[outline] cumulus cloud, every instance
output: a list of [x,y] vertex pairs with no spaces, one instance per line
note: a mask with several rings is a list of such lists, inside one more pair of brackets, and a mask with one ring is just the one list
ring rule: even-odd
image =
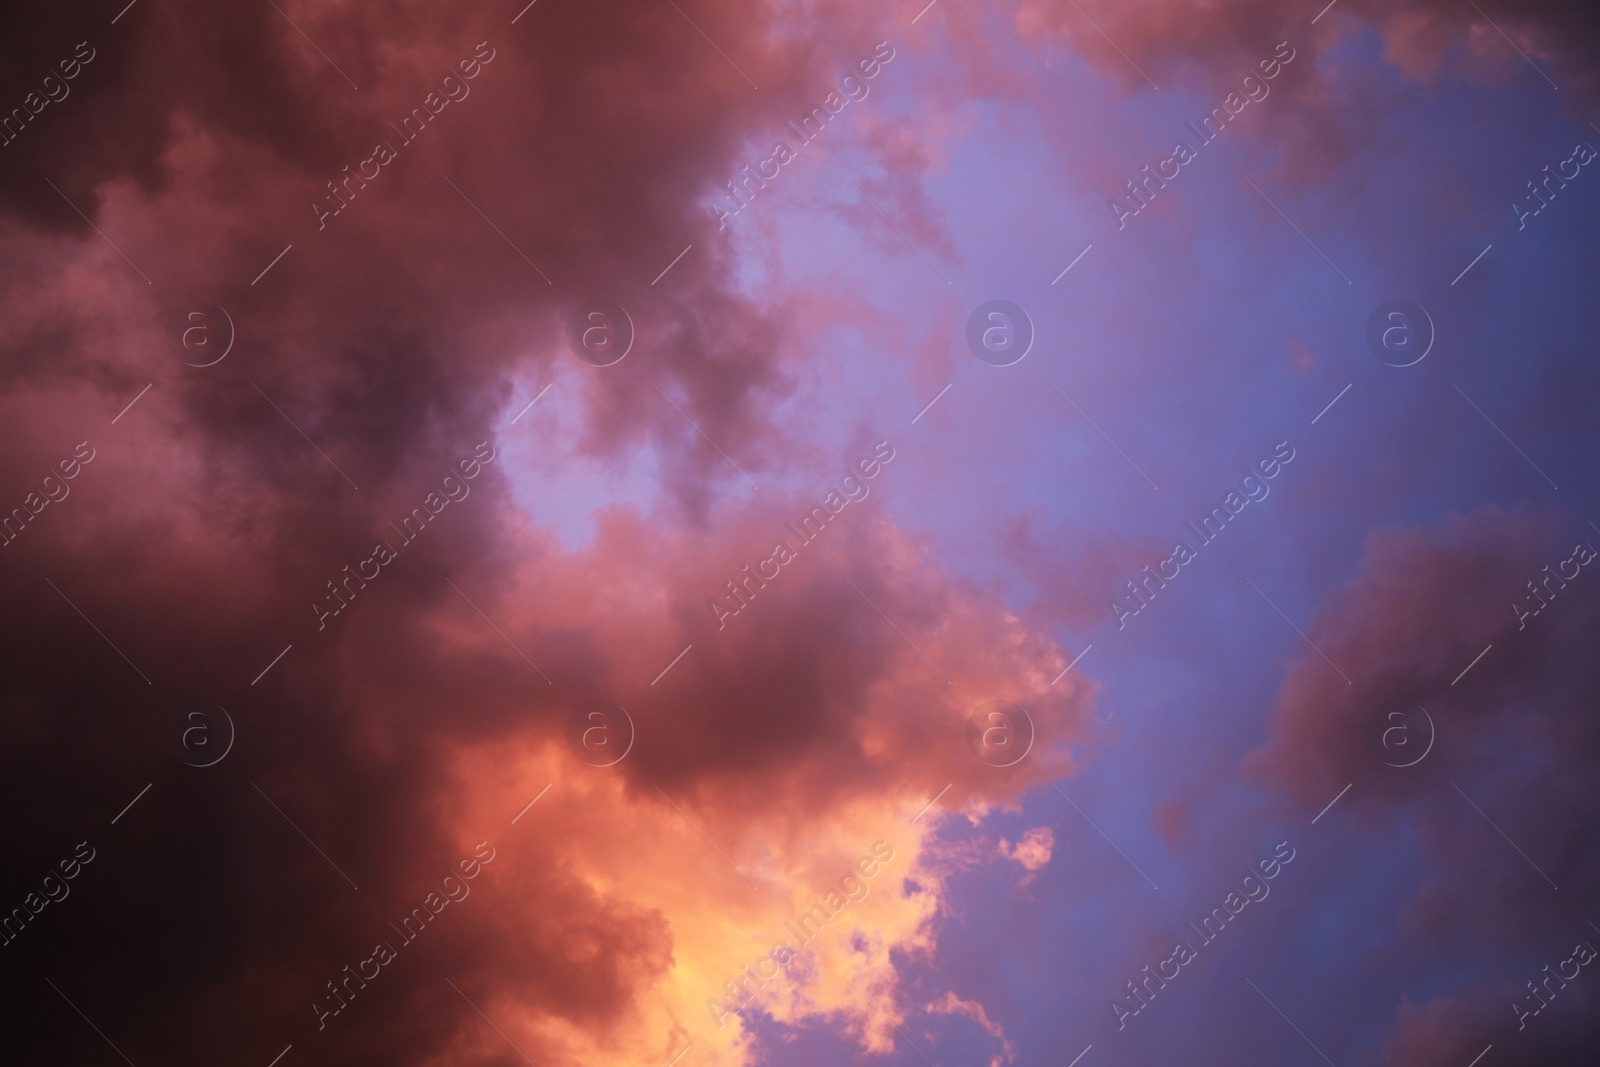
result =
[[1600,632],[1600,612],[1587,567],[1562,565],[1596,540],[1583,521],[1567,512],[1515,510],[1486,506],[1427,527],[1380,530],[1370,535],[1361,573],[1332,596],[1305,633],[1354,682],[1347,686],[1315,652],[1292,665],[1271,710],[1269,739],[1244,760],[1243,773],[1315,813],[1350,784],[1340,805],[1371,829],[1405,826],[1414,837],[1424,865],[1412,896],[1399,904],[1393,919],[1402,945],[1416,957],[1475,976],[1450,994],[1396,1004],[1385,1062],[1406,1067],[1446,1063],[1463,1050],[1469,1059],[1491,1043],[1554,1063],[1585,1063],[1594,1051],[1578,1020],[1591,995],[1575,981],[1524,1028],[1514,1004],[1539,1004],[1525,984],[1572,954],[1573,943],[1595,940],[1581,903],[1600,889],[1600,864],[1594,855],[1600,789],[1589,769],[1600,752],[1600,734],[1590,707],[1599,678],[1589,649]]
[[[870,504],[854,506],[726,631],[708,602],[815,500],[776,494],[746,508],[727,503],[731,458],[759,477],[771,453],[755,447],[794,385],[784,309],[751,299],[704,203],[750,136],[781,126],[881,33],[854,5],[815,4],[802,21],[732,1],[696,4],[693,26],[669,4],[548,5],[465,16],[414,3],[369,10],[291,4],[234,12],[192,3],[93,12],[49,6],[7,16],[0,92],[22,100],[37,66],[88,38],[96,59],[4,149],[0,483],[17,504],[41,473],[87,440],[97,457],[6,551],[0,590],[21,615],[3,707],[17,749],[65,756],[17,768],[0,787],[9,803],[45,808],[8,846],[25,872],[88,835],[103,857],[7,951],[54,976],[136,1062],[275,1055],[287,1042],[338,1063],[504,1062],[509,1049],[476,1008],[537,1062],[664,1063],[693,1040],[699,1062],[744,1062],[751,1053],[743,1020],[715,1028],[705,1002],[880,839],[898,856],[763,1005],[781,1019],[843,1018],[864,1047],[886,1049],[899,1003],[894,952],[926,950],[942,884],[936,870],[907,885],[932,824],[907,821],[947,781],[944,806],[978,814],[1071,767],[1062,752],[1089,716],[1090,691],[1075,678],[1047,689],[1064,664],[1048,636],[942,569]],[[592,544],[571,551],[513,502],[504,416],[520,383],[570,375],[583,455],[608,463],[647,454],[664,487],[650,508],[605,511]],[[498,859],[324,1029],[310,1005],[483,840]],[[1032,759],[1007,771],[979,764],[963,742],[966,713],[996,695],[1029,702],[1043,734]],[[601,296],[626,304],[640,331],[634,355],[610,375],[575,361],[563,335],[572,308]],[[240,733],[231,757],[206,774],[175,761],[164,737],[173,708],[194,697],[225,705]],[[626,707],[639,733],[627,760],[603,771],[567,750],[567,715],[595,697]],[[225,306],[238,332],[229,358],[201,371],[177,359],[169,318],[195,301]],[[376,176],[342,184],[470,56],[482,68]],[[480,442],[500,453],[413,543],[397,527]],[[37,1026],[10,1039],[19,1055],[90,1056],[56,1026],[56,995],[38,982]],[[897,172],[929,161],[886,133],[869,142],[898,198],[916,199]],[[399,551],[377,578],[343,584],[380,541]],[[310,608],[338,582],[350,603],[324,627]],[[311,207],[337,180],[347,203],[330,219]],[[151,788],[113,829],[108,822],[147,782]]]
[[1039,870],[1049,862],[1054,844],[1054,835],[1050,826],[1034,827],[1025,832],[1014,846],[1006,838],[1000,841],[998,848],[1001,855],[1017,863],[1030,872]]

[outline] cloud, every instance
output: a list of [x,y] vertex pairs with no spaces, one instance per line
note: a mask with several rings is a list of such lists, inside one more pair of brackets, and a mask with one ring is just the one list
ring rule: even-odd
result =
[[[702,1033],[712,1020],[706,1005],[741,968],[793,936],[784,924],[802,914],[880,839],[896,853],[836,924],[806,946],[804,974],[763,989],[762,1010],[782,1021],[839,1016],[869,1049],[887,1049],[900,1014],[890,950],[926,953],[933,945],[930,919],[941,907],[944,873],[919,861],[933,820],[907,821],[948,780],[941,807],[978,812],[1013,801],[1023,788],[1069,769],[1055,741],[1081,732],[1089,710],[1086,682],[1052,699],[1048,682],[1060,668],[1056,652],[976,594],[931,572],[914,544],[869,512],[842,515],[720,632],[705,602],[747,546],[763,546],[768,519],[721,517],[716,543],[666,536],[625,510],[603,515],[594,545],[560,569],[528,565],[500,577],[504,595],[484,605],[519,646],[532,650],[550,646],[545,605],[564,604],[561,628],[585,634],[595,652],[591,675],[575,680],[555,674],[557,692],[606,693],[633,714],[639,733],[635,752],[607,773],[580,766],[580,798],[561,799],[539,818],[558,826],[548,850],[596,849],[574,872],[645,913],[670,918],[672,965],[633,974],[636,1020],[615,1029],[636,1036],[613,1052],[527,1006],[532,1033],[563,1032],[570,1052],[587,1063],[637,1055],[658,1033]],[[965,749],[964,724],[973,694],[1025,694],[1046,744],[1023,765],[997,773]],[[463,750],[460,779],[485,821],[551,780],[571,781],[572,768],[535,771],[507,757],[504,727]],[[529,762],[548,764],[557,715],[528,722]],[[636,577],[626,595],[594,581],[623,559]],[[515,672],[525,673],[494,636],[473,625],[477,643]],[[732,1019],[704,1039],[734,1054],[744,1029]],[[692,649],[658,688],[648,678],[687,644]],[[659,629],[640,627],[639,603],[666,607]],[[1026,839],[1021,858],[1034,862],[1049,845],[1036,833]],[[559,811],[573,804],[594,814],[572,826]],[[406,699],[399,691],[373,694],[374,704]],[[851,982],[868,995],[882,1015],[863,1006]]]
[[[1408,955],[1465,978],[1450,994],[1397,1004],[1385,1062],[1406,1067],[1447,1063],[1458,1052],[1477,1055],[1488,1044],[1540,1051],[1540,1062],[1578,1063],[1593,1057],[1593,1035],[1581,1036],[1574,1009],[1589,1000],[1579,980],[1523,1032],[1512,1004],[1532,996],[1522,984],[1571,954],[1573,942],[1593,939],[1580,904],[1600,888],[1600,867],[1593,855],[1600,790],[1589,770],[1600,751],[1600,732],[1588,707],[1599,678],[1587,649],[1600,633],[1600,612],[1588,568],[1561,566],[1592,541],[1586,524],[1568,512],[1484,507],[1425,526],[1372,532],[1359,574],[1331,596],[1305,634],[1354,683],[1347,686],[1314,651],[1291,665],[1272,707],[1269,738],[1243,761],[1242,774],[1316,813],[1349,786],[1339,806],[1373,832],[1401,827],[1416,842],[1422,866],[1410,898],[1373,922],[1396,922],[1398,945]],[[1549,602],[1528,616],[1535,580]]]
[[1027,830],[1013,847],[1005,838],[1000,841],[998,850],[1001,855],[1017,863],[1030,872],[1037,871],[1049,863],[1054,842],[1054,834],[1050,827],[1042,826]]
[[[489,1061],[502,1052],[447,976],[528,1054],[562,1062],[666,1061],[691,1040],[710,1062],[744,1062],[748,1035],[741,1021],[717,1030],[706,1005],[879,839],[897,851],[869,895],[812,944],[805,977],[777,986],[762,1004],[776,1019],[840,1019],[866,1048],[886,1048],[901,1014],[893,952],[929,952],[944,874],[919,865],[934,820],[907,821],[949,782],[939,807],[978,814],[1072,768],[1062,751],[1091,715],[1088,682],[1048,683],[1065,664],[1052,644],[989,597],[950,578],[868,504],[844,513],[722,632],[708,606],[727,575],[788,532],[779,519],[803,504],[719,512],[710,537],[617,509],[602,514],[594,542],[570,554],[545,533],[513,523],[503,473],[494,463],[321,632],[307,604],[377,539],[399,537],[346,502],[358,495],[330,471],[301,474],[344,527],[330,549],[297,543],[291,531],[319,528],[297,507],[211,493],[167,401],[149,396],[140,452],[111,437],[61,501],[24,538],[6,549],[35,567],[7,571],[5,591],[37,624],[16,649],[35,671],[7,695],[20,738],[49,750],[89,724],[82,709],[118,709],[75,747],[90,788],[76,793],[21,775],[8,787],[51,797],[52,811],[29,836],[38,849],[73,840],[155,781],[116,834],[90,833],[109,866],[135,862],[173,871],[203,904],[197,921],[246,926],[198,989],[174,962],[161,1011],[100,1009],[133,1054],[191,1010],[259,1047],[318,1041],[352,1062],[392,1061],[400,1048]],[[485,838],[500,852],[466,901],[451,907],[323,1032],[310,1006],[342,968],[365,957],[448,866]],[[238,750],[205,781],[164,751],[163,728],[178,694],[213,694],[239,722]],[[965,746],[970,707],[997,693],[1027,704],[1042,738],[1025,764],[1004,771],[979,763]],[[628,708],[639,730],[633,752],[612,769],[586,767],[565,747],[566,718],[579,703],[599,696]],[[94,952],[111,974],[152,950],[156,933],[106,940],[117,914],[85,897],[67,925],[32,942],[39,952]],[[50,575],[118,649],[114,650],[37,576]],[[432,476],[381,506],[395,516],[438,480]],[[235,847],[194,849],[193,841],[226,839],[229,827],[249,827]],[[222,1038],[207,1023],[190,1034],[194,1057]],[[159,886],[129,895],[129,906],[162,910]],[[258,687],[248,684],[289,640],[294,645]],[[509,820],[549,784],[552,789],[513,826]],[[657,686],[651,680],[687,646],[693,646]],[[220,648],[210,619],[230,619]],[[884,1015],[862,1006],[853,981]]]
[[[1466,515],[1452,515],[1433,528],[1380,530],[1370,534],[1361,574],[1342,588],[1306,632],[1328,661],[1308,649],[1291,668],[1273,710],[1274,731],[1268,742],[1245,760],[1244,771],[1252,778],[1289,791],[1309,806],[1359,772],[1371,777],[1384,802],[1411,794],[1419,776],[1381,775],[1372,769],[1384,751],[1384,731],[1399,721],[1388,718],[1393,712],[1419,721],[1418,708],[1437,709],[1444,733],[1487,732],[1511,710],[1497,701],[1520,687],[1545,688],[1562,684],[1543,673],[1557,667],[1546,658],[1549,644],[1586,618],[1581,599],[1551,605],[1550,615],[1524,627],[1515,608],[1530,596],[1527,583],[1544,575],[1542,568],[1572,554],[1558,539],[1554,516],[1487,506]],[[1494,650],[1471,668],[1469,686],[1460,674],[1490,645]],[[1570,523],[1569,539],[1577,540],[1581,527]],[[1330,662],[1354,683],[1344,686]],[[1511,707],[1529,713],[1521,700]]]
[[[1012,21],[1018,34],[1030,42],[1047,43],[1083,57],[1095,71],[1133,93],[1168,95],[1178,90],[1199,98],[1205,108],[1215,107],[1282,42],[1288,42],[1296,56],[1271,85],[1269,101],[1247,120],[1248,136],[1276,149],[1280,179],[1308,187],[1326,187],[1329,176],[1369,147],[1394,111],[1394,100],[1381,81],[1353,75],[1356,68],[1341,51],[1353,35],[1375,33],[1382,42],[1383,56],[1410,83],[1431,86],[1444,82],[1500,87],[1519,77],[1556,85],[1571,118],[1581,121],[1600,98],[1600,77],[1589,58],[1600,38],[1600,19],[1590,5],[1562,0],[1492,0],[1475,5],[1444,0],[1340,0],[1314,24],[1320,5],[1286,5],[1263,0],[1228,0],[1223,4],[1180,0],[1147,0],[1139,3],[1020,0]],[[1094,183],[1117,185],[1126,178],[1106,173]],[[1011,85],[996,85],[996,92],[1027,93]],[[1544,79],[1525,69],[1531,61]]]
[[1553,65],[1564,80],[1591,97],[1596,86],[1586,55],[1600,31],[1600,20],[1590,6],[1558,0],[1530,3],[1502,0],[1462,6],[1443,0],[1405,0],[1400,4],[1367,0],[1342,0],[1327,11],[1269,3],[1265,0],[1233,0],[1221,6],[1185,0],[1151,0],[1136,4],[1069,3],[1064,0],[1021,0],[1014,20],[1019,32],[1028,37],[1064,39],[1104,71],[1118,77],[1129,87],[1146,85],[1139,70],[1169,84],[1178,75],[1209,68],[1212,79],[1227,67],[1251,68],[1263,46],[1282,40],[1313,43],[1317,52],[1326,53],[1342,35],[1365,23],[1384,37],[1386,57],[1418,80],[1431,80],[1446,63],[1454,63],[1468,77],[1504,79],[1521,60],[1515,48]]
[[[880,839],[898,857],[764,1005],[781,1020],[839,1019],[867,1049],[887,1049],[900,1001],[895,954],[928,950],[943,877],[918,865],[935,820],[908,820],[948,783],[940,806],[977,815],[1074,766],[1064,753],[1091,713],[1087,683],[1047,684],[1065,665],[1048,635],[941,568],[869,503],[848,511],[724,632],[709,607],[740,567],[763,557],[813,499],[773,491],[749,507],[728,502],[740,468],[762,475],[778,410],[803,366],[784,307],[752,299],[704,201],[748,142],[802,111],[880,32],[851,4],[816,5],[813,32],[745,3],[702,2],[688,20],[669,4],[554,5],[465,16],[422,5],[228,13],[196,3],[93,12],[37,7],[7,23],[0,91],[20,101],[37,67],[88,39],[97,57],[4,151],[0,483],[11,503],[85,439],[98,455],[6,552],[0,591],[22,618],[3,704],[18,750],[63,756],[23,766],[0,787],[9,802],[43,809],[11,845],[19,870],[45,869],[87,836],[103,857],[8,950],[60,983],[133,1058],[192,1063],[306,1047],[340,1063],[503,1062],[511,1051],[478,1009],[537,1062],[665,1063],[692,1039],[698,1062],[745,1062],[753,1053],[742,1021],[717,1030],[705,1002]],[[594,542],[572,552],[545,529],[545,502],[514,506],[505,414],[522,382],[558,379],[580,413],[577,453],[608,463],[644,457],[661,479],[655,499],[599,514]],[[500,852],[478,880],[320,1031],[311,1004],[483,840]],[[1028,762],[1004,771],[977,762],[964,743],[966,714],[994,696],[1027,701],[1042,734]],[[628,361],[603,371],[576,361],[563,335],[573,308],[602,296],[627,306],[640,334]],[[205,771],[179,764],[164,739],[172,710],[197,696],[225,706],[240,732],[230,757]],[[639,730],[629,758],[607,771],[583,765],[566,747],[567,716],[596,697],[627,707]],[[169,319],[195,302],[225,306],[238,333],[228,358],[202,370],[179,360]],[[396,528],[481,441],[500,456],[410,544]],[[494,56],[409,144],[395,126],[483,42]],[[37,982],[36,1027],[12,1039],[20,1055],[91,1056],[59,1032],[57,994]],[[919,144],[883,132],[868,140],[895,203],[920,203],[897,170],[932,165]],[[342,585],[380,541],[399,550],[375,579]],[[335,582],[350,604],[322,629],[311,607]],[[397,152],[372,178],[348,180],[381,141]],[[347,204],[331,219],[312,209],[336,179]]]
[[1000,1051],[991,1058],[989,1067],[998,1067],[1015,1059],[1016,1045],[1006,1037],[1001,1026],[990,1018],[987,1011],[982,1004],[961,999],[952,991],[946,991],[942,997],[926,1005],[924,1010],[933,1014],[966,1016],[979,1024],[989,1036],[1000,1042]]

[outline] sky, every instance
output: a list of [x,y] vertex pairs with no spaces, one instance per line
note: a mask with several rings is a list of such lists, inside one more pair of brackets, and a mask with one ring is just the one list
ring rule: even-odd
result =
[[845,3],[840,0],[479,0],[461,5],[97,0],[0,12],[0,591],[5,603],[0,950],[18,1062],[593,1067],[1109,1067],[1157,1062],[1412,1067],[1591,1064],[1600,1052],[1600,780],[1597,448],[1600,14],[1556,0],[1036,0]]

